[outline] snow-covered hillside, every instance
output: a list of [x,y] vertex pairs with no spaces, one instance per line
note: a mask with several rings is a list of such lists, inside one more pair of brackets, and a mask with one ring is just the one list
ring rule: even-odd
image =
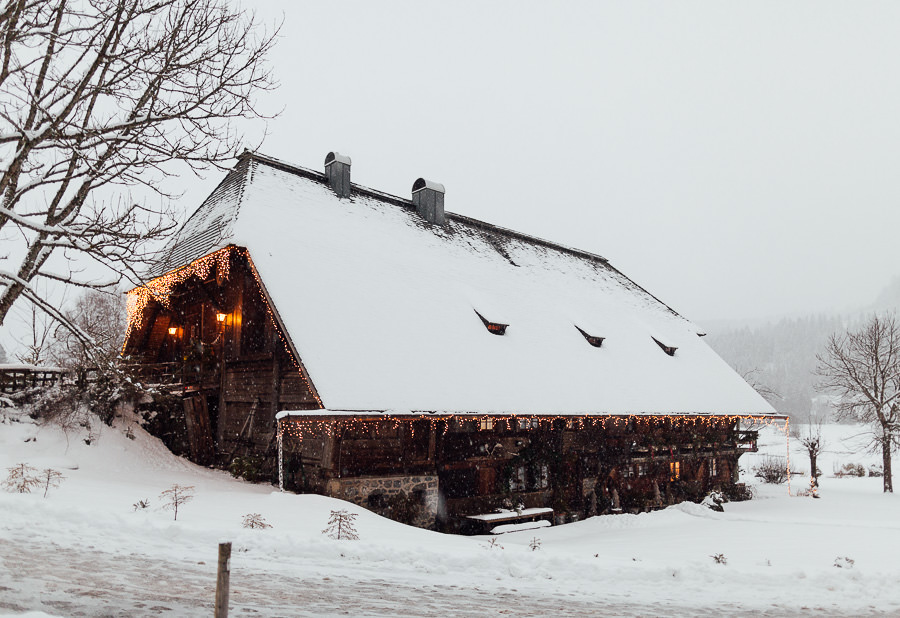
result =
[[[218,541],[233,540],[231,615],[298,616],[349,615],[359,616],[534,615],[860,615],[900,613],[900,565],[895,558],[900,542],[900,502],[892,495],[882,496],[880,478],[831,478],[832,461],[869,463],[869,459],[845,453],[837,435],[853,428],[828,427],[830,453],[820,460],[822,500],[788,496],[786,486],[759,486],[757,500],[727,504],[722,514],[688,503],[650,514],[597,517],[558,527],[501,535],[492,548],[487,537],[450,536],[404,526],[343,502],[319,496],[281,494],[269,486],[248,484],[173,456],[156,440],[135,426],[131,440],[122,427],[106,428],[87,445],[83,431],[65,434],[57,428],[35,425],[26,417],[0,409],[0,468],[20,463],[60,470],[67,478],[47,495],[0,492],[0,615],[42,611],[54,616],[142,615],[211,616]],[[335,541],[322,535],[331,509],[357,511],[359,541]],[[176,523],[158,495],[174,483],[195,486],[196,497],[182,508]],[[762,450],[785,454],[784,435],[764,431]],[[273,527],[259,530],[241,528],[243,515],[259,512]],[[791,454],[800,469],[809,468],[798,451]],[[133,504],[149,498],[150,508],[134,510]],[[807,485],[807,478],[794,478],[794,489]],[[754,461],[745,455],[741,465],[748,470]],[[534,537],[541,541],[536,552],[528,547]],[[712,557],[722,553],[728,564],[718,564]]]

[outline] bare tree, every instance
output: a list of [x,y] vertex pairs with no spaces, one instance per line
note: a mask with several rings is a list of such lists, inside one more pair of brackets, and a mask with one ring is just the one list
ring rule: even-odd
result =
[[[252,97],[260,90],[275,87],[265,58],[273,43],[274,33],[261,32],[253,16],[230,8],[225,0],[4,0],[0,6],[0,233],[0,326],[17,300],[26,298],[86,342],[91,338],[35,289],[37,280],[108,289],[125,278],[134,283],[152,253],[153,244],[174,227],[168,208],[149,208],[114,195],[125,185],[148,188],[167,198],[161,182],[176,171],[172,162],[181,162],[196,171],[232,159],[243,146],[231,123],[236,118],[260,118]],[[86,276],[86,265],[106,274]]]
[[107,293],[99,290],[87,289],[75,302],[71,309],[64,312],[66,318],[90,338],[92,344],[89,349],[80,337],[75,336],[67,329],[57,326],[54,333],[55,343],[52,349],[51,358],[57,364],[76,373],[90,367],[96,367],[99,362],[106,365],[118,358],[123,343],[127,326],[127,319],[124,295]]
[[741,377],[768,402],[774,406],[777,403],[784,401],[784,397],[765,383],[760,379],[760,370],[757,368],[746,370],[739,370]]
[[54,341],[53,335],[57,325],[49,316],[32,303],[30,303],[25,317],[28,324],[24,338],[16,340],[22,349],[16,353],[16,357],[20,362],[38,366],[43,365],[51,354]]
[[883,492],[892,492],[891,454],[898,441],[898,430],[900,426],[900,328],[893,314],[871,316],[859,330],[831,335],[823,353],[819,355],[817,372],[823,386],[838,395],[835,404],[837,418],[853,420],[867,426],[872,448],[881,451],[884,467]]
[[806,423],[802,425],[802,429],[795,424],[791,426],[791,435],[806,449],[810,463],[811,490],[818,488],[818,479],[819,475],[817,465],[817,458],[823,452],[825,444],[822,434],[822,427],[823,423],[821,418],[809,416]]
[[58,471],[50,468],[48,468],[41,471],[40,476],[40,482],[44,489],[43,496],[45,499],[50,488],[58,488],[65,477]]

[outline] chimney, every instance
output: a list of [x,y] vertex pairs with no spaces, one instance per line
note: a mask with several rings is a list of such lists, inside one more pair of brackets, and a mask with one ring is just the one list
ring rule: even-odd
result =
[[412,189],[412,201],[415,206],[418,213],[429,222],[433,224],[443,225],[446,221],[444,209],[444,200],[445,190],[444,185],[420,178],[414,182]]
[[347,156],[342,155],[336,152],[331,152],[326,156],[325,163],[325,172],[331,187],[340,198],[349,198],[351,193],[350,174],[351,159]]

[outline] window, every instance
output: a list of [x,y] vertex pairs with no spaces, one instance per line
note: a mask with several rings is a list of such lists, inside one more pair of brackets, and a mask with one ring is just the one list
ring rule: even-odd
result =
[[643,477],[647,476],[648,471],[648,467],[646,463],[640,463],[638,464],[637,465],[637,476],[639,477]]
[[481,418],[480,421],[480,430],[492,430],[494,426],[494,420],[491,418]]
[[656,344],[669,356],[674,356],[675,352],[678,348],[671,346],[669,346],[661,342],[654,337],[651,337]]
[[513,470],[513,474],[509,481],[509,489],[512,491],[525,491],[526,487],[526,470],[524,466],[519,466]]
[[709,460],[709,476],[714,477],[718,476],[717,465],[717,461],[714,457]]
[[591,346],[598,348],[600,348],[605,338],[603,337],[593,336],[589,334],[576,325],[574,326],[584,337]]
[[477,311],[475,312],[481,320],[489,332],[496,335],[500,336],[504,335],[508,326],[507,324],[498,323],[492,322],[488,320]]
[[518,429],[520,430],[535,429],[540,427],[540,423],[539,419],[535,418],[518,418]]
[[623,467],[622,474],[623,478],[634,478],[635,474],[634,466],[628,465]]
[[677,481],[680,477],[680,462],[676,461],[674,462],[670,462],[670,481]]

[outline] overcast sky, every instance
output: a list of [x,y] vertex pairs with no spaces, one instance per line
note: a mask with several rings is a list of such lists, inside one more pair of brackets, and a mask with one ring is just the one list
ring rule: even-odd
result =
[[[896,3],[583,3],[378,3],[345,1],[332,3],[263,2],[258,15],[269,23],[283,14],[282,37],[272,61],[281,88],[263,101],[265,109],[282,111],[270,124],[260,151],[319,171],[329,150],[351,155],[353,181],[406,197],[418,175],[446,184],[448,210],[598,253],[689,318],[699,320],[845,309],[869,303],[900,270],[897,236],[900,222],[900,6]],[[214,175],[186,196],[192,209],[220,177]],[[251,142],[260,135],[257,125],[248,130]]]
[[[499,3],[355,2],[254,2],[262,22],[284,21],[272,63],[281,87],[261,100],[263,109],[281,114],[269,123],[259,151],[320,171],[330,149],[353,157],[353,181],[405,197],[419,175],[446,185],[446,209],[599,254],[683,314],[696,322],[848,309],[867,304],[900,272],[897,238],[900,219],[900,3],[853,2],[653,3],[634,2]],[[192,211],[223,175],[211,172],[203,182],[183,177],[184,207]],[[252,148],[262,139],[261,125],[242,126]]]

